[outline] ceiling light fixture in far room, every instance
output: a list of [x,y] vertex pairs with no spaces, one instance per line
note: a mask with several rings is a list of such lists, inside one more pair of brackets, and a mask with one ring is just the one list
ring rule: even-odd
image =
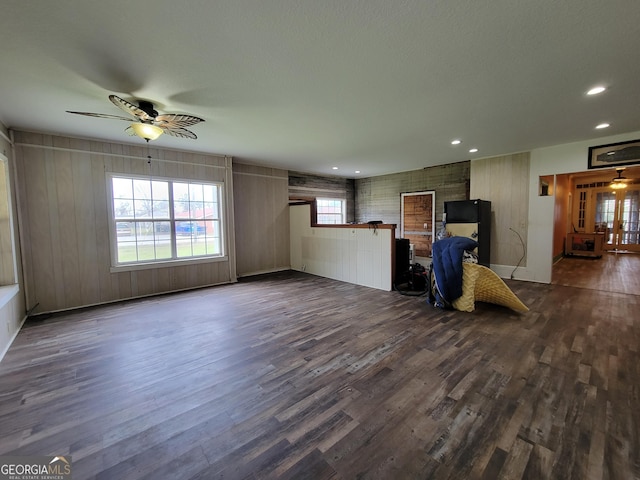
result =
[[455,139],[451,141],[451,144],[454,145],[459,145],[461,142],[461,140],[457,139]]
[[611,125],[608,123],[602,123],[600,124],[599,124],[594,128],[598,129],[602,129],[607,128]]
[[163,129],[153,124],[136,122],[131,124],[131,127],[135,135],[147,141],[151,140],[155,140],[160,137],[163,133]]
[[338,170],[338,167],[334,166],[333,168],[332,166],[332,170]]
[[478,152],[478,149],[477,148],[473,148],[469,150],[469,153],[474,153]]
[[357,174],[360,174],[362,172],[359,170],[355,170],[356,175]]
[[628,179],[625,177],[621,176],[621,175],[624,170],[624,168],[618,168],[616,169],[618,176],[613,178],[610,183],[610,187],[613,189],[623,189],[627,187],[626,181],[627,183]]
[[587,95],[596,95],[601,93],[605,91],[606,89],[606,87],[602,86],[596,86],[587,91]]

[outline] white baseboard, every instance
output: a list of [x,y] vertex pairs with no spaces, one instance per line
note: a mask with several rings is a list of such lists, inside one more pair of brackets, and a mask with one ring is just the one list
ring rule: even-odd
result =
[[544,283],[536,279],[531,271],[525,267],[520,266],[516,268],[516,266],[491,264],[490,268],[499,276],[504,279],[510,279],[540,283]]

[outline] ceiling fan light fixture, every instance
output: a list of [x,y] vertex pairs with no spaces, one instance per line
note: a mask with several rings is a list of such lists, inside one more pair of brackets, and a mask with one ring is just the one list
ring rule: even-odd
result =
[[621,182],[612,181],[610,185],[611,188],[614,189],[623,189],[627,187],[627,186],[625,183]]
[[610,187],[615,190],[619,189],[623,189],[627,187],[627,178],[622,176],[622,172],[624,171],[624,168],[619,168],[615,170],[617,171],[618,176],[613,178],[610,183]]
[[155,140],[160,137],[163,133],[163,129],[155,125],[144,123],[137,122],[130,125],[136,135],[141,138],[147,140]]

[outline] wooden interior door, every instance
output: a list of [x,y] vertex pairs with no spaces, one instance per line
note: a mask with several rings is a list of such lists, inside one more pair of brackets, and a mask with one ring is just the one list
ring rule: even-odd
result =
[[415,252],[415,256],[422,257],[430,257],[432,254],[432,245],[435,234],[435,191],[424,191],[426,192],[404,193],[401,194],[401,230],[400,234],[402,238],[409,239],[410,243],[414,245]]
[[596,231],[605,227],[605,249],[616,250],[640,251],[640,187],[636,187],[615,191],[609,190],[596,192],[595,211],[595,223]]

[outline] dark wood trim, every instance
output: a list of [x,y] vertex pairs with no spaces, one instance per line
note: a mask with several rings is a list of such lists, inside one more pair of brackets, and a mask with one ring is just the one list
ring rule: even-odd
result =
[[[374,227],[367,223],[362,224],[358,223],[350,224],[317,224],[317,208],[316,201],[307,201],[302,200],[298,201],[290,201],[289,206],[304,205],[310,205],[310,226],[320,228],[350,228],[367,229],[365,228],[373,229]],[[385,230],[389,229],[393,231],[392,237],[395,237],[395,229],[397,228],[397,224],[378,224],[374,228]]]

